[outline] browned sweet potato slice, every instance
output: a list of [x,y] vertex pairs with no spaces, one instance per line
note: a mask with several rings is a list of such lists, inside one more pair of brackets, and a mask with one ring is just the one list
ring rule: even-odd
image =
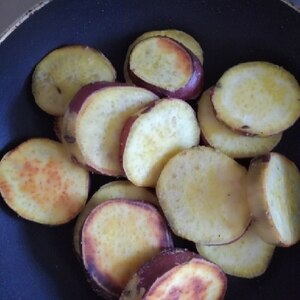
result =
[[82,231],[82,257],[85,268],[97,291],[102,294],[107,298],[113,298],[117,299],[133,274],[147,261],[153,256],[162,250],[173,246],[171,236],[164,219],[153,205],[139,201],[120,199],[105,201],[92,210],[85,222]]
[[201,146],[182,151],[169,160],[162,171],[156,189],[160,205],[174,233],[182,237],[197,243],[208,244],[223,244],[228,243],[236,239],[243,234],[249,223],[250,217],[249,209],[246,197],[246,169],[228,156],[209,147]]
[[17,214],[26,219],[39,223],[51,225],[59,225],[67,222],[74,218],[82,209],[87,199],[88,193],[89,179],[88,172],[71,162],[62,144],[48,139],[37,138],[26,141],[13,150],[7,153],[2,159],[0,163],[0,191],[4,200]]
[[39,62],[34,71],[32,81],[32,91],[36,102],[39,107],[46,112],[52,115],[59,116],[63,115],[69,103],[80,88],[89,83],[99,81],[114,81],[116,77],[116,71],[108,59],[100,52],[90,47],[79,45],[70,45],[55,50],[51,52]]
[[163,97],[170,97],[179,98],[185,100],[193,99],[198,96],[202,89],[203,83],[203,67],[197,56],[184,46],[171,38],[163,36],[154,36],[142,40],[134,45],[131,50],[128,61],[128,74],[132,82],[137,85],[146,88]]
[[252,136],[248,136],[237,131],[232,130],[222,122],[217,119],[211,101],[211,94],[213,93],[213,89],[209,89],[203,93],[198,103],[198,110],[197,114],[199,123],[201,130],[202,138],[212,147],[221,151],[231,157],[236,158],[254,157],[268,153],[278,144],[282,137],[282,133],[276,134],[268,137]]
[[226,291],[227,283],[226,277],[222,270],[216,265],[205,260],[198,255],[192,252],[180,249],[164,250],[141,267],[128,283],[121,296],[120,300],[165,299],[193,299],[212,300],[223,299]]
[[251,135],[267,136],[279,133],[293,125],[300,116],[300,88],[298,83],[293,75],[281,67],[267,62],[258,61],[242,63],[231,68],[225,72],[216,84],[212,98],[213,105],[216,112],[217,118],[225,123],[233,129]]
[[269,153],[271,154],[252,160],[250,165],[247,178],[247,196],[253,218],[253,224],[254,228],[257,232],[266,242],[281,246],[291,246],[300,240],[300,174],[295,164],[291,161],[282,155],[277,153]]
[[131,182],[123,180],[118,181],[114,181],[104,185],[94,194],[78,217],[75,225],[73,237],[74,247],[77,255],[81,258],[81,235],[82,227],[86,218],[89,214],[95,207],[103,202],[108,200],[121,198],[126,199],[146,201],[155,205],[158,206],[158,201],[156,197],[152,192],[147,189],[135,186]]

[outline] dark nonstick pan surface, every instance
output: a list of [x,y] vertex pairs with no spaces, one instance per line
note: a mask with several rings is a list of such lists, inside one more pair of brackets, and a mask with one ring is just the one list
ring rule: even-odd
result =
[[[183,30],[195,37],[201,43],[204,53],[205,89],[214,84],[226,69],[238,63],[255,60],[266,60],[285,67],[300,81],[300,14],[278,0],[239,0],[219,1],[191,0],[187,1],[171,0],[116,1],[110,0],[54,0],[32,15],[5,39],[0,46],[0,157],[6,152],[30,137],[46,137],[55,138],[52,128],[54,121],[35,105],[31,91],[31,77],[34,66],[52,49],[68,44],[84,44],[100,49],[111,61],[118,71],[118,79],[123,81],[122,68],[127,48],[136,37],[146,31],[171,28]],[[11,211],[0,198],[0,299],[7,300],[26,299],[74,299],[99,299],[90,288],[83,271],[73,252],[72,243],[72,233],[74,222],[58,227],[47,227],[24,220]],[[251,280],[229,277],[227,299],[259,300],[280,299],[300,299],[300,244],[287,249],[277,248],[269,269],[263,276]],[[276,151],[284,154],[300,167],[300,121],[286,132]],[[109,177],[95,176],[91,192],[95,191],[100,185],[109,181]],[[180,241],[179,246],[191,246]]]

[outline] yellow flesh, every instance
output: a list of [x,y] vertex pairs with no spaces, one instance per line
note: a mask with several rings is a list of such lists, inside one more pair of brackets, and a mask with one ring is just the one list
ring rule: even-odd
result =
[[85,220],[91,211],[99,204],[103,202],[111,199],[115,199],[119,198],[124,199],[140,200],[152,203],[158,206],[158,201],[155,195],[146,189],[134,186],[131,182],[123,180],[125,181],[115,181],[107,184],[101,187],[92,197],[88,202],[84,209],[80,214],[77,219],[74,230],[74,246],[77,254],[81,255],[81,240],[81,230]]
[[216,118],[210,98],[211,89],[203,93],[198,105],[198,120],[203,134],[206,140],[209,144],[211,146],[234,158],[254,157],[268,153],[278,144],[282,136],[282,133],[267,137],[260,137],[258,136],[252,137],[241,134],[232,130]]
[[218,82],[215,89],[213,97],[213,102],[218,118],[232,128],[252,134],[266,136],[278,133],[289,127],[299,118],[300,112],[300,88],[295,78],[289,72],[278,66],[265,62],[250,62],[237,65],[225,72]]
[[184,300],[220,300],[226,287],[226,282],[219,269],[211,263],[200,259],[193,259],[190,261],[173,268],[157,279],[143,298],[143,299],[148,300],[164,299],[167,300],[177,299]]
[[157,37],[153,37],[142,41],[135,46],[130,54],[129,65],[132,72],[138,77],[146,82],[170,91],[175,91],[185,86],[192,75],[193,71],[192,60],[190,55],[184,48],[174,41],[167,38]]
[[230,275],[247,278],[252,278],[263,274],[267,268],[274,252],[275,246],[268,244],[261,239],[254,230],[252,225],[238,240],[226,245],[212,246],[197,244],[196,246],[200,255],[217,264],[222,268],[224,272]]
[[157,98],[154,94],[144,89],[133,87],[113,87],[103,89],[92,94],[86,102],[83,109],[78,114],[76,124],[76,139],[84,159],[88,165],[101,172],[107,173],[115,176],[119,176],[123,175],[123,171],[119,161],[119,147],[121,131],[127,119],[139,109]]
[[246,169],[227,156],[208,147],[196,147],[181,152],[172,158],[166,165],[159,178],[156,190],[160,205],[171,227],[176,234],[192,241],[207,244],[218,244],[230,242],[238,237],[243,233],[249,222],[250,215],[246,198],[245,185]]
[[180,151],[199,144],[200,131],[197,122],[193,109],[184,101],[172,99],[174,100],[161,100],[155,104],[153,108],[147,112],[140,114],[130,129],[123,155],[123,167],[128,179],[138,186],[142,186],[155,187],[159,176],[166,162],[173,156]]
[[21,216],[29,220],[43,224],[56,225],[65,223],[74,218],[82,209],[87,199],[88,189],[88,173],[70,161],[62,145],[63,144],[46,139],[33,139],[24,143],[3,157],[0,164],[0,190],[3,197],[7,204],[17,213]]
[[106,276],[118,287],[124,288],[130,278],[137,270],[140,267],[153,256],[159,252],[165,246],[166,236],[166,232],[162,229],[161,224],[162,218],[156,210],[140,206],[117,200],[112,200],[94,209],[87,219],[83,228],[83,259],[86,267],[92,262],[94,268]]
[[201,47],[199,44],[193,37],[186,33],[182,31],[171,29],[167,30],[155,31],[147,32],[137,38],[130,46],[127,52],[124,65],[124,75],[126,82],[131,82],[131,80],[128,75],[128,67],[129,55],[134,46],[140,42],[141,41],[148,38],[158,36],[163,36],[171,38],[178,42],[182,44],[187,48],[195,55],[197,56],[202,64],[203,66],[203,52]]
[[102,53],[88,47],[78,46],[68,46],[53,51],[44,58],[37,66],[33,75],[32,89],[37,105],[43,110],[51,115],[62,116],[66,110],[67,106],[77,91],[83,86],[89,83],[99,81],[114,81],[116,77],[115,71],[112,65]]

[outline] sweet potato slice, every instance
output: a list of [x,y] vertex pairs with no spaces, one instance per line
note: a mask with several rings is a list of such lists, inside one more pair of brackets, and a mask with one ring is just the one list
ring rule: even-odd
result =
[[226,277],[222,270],[216,265],[203,259],[198,255],[192,252],[180,249],[173,249],[169,250],[165,250],[155,256],[138,270],[128,283],[121,296],[120,300],[164,299],[223,299],[226,291],[227,283]]
[[159,176],[166,162],[174,155],[180,151],[199,144],[200,131],[194,111],[190,105],[183,101],[178,99],[171,98],[169,99],[162,99],[151,103],[128,119],[123,129],[121,136],[121,147],[120,154],[124,171],[128,179],[136,185],[140,186],[155,187]]
[[193,99],[199,95],[202,89],[203,81],[203,67],[199,60],[191,51],[175,40],[167,37],[155,36],[142,40],[133,47],[129,55],[128,66],[128,74],[132,82],[137,85],[148,89],[161,96],[173,97],[185,100]]
[[300,116],[300,88],[298,83],[294,76],[281,67],[267,62],[261,62],[252,62],[242,63],[227,70],[220,78],[215,87],[212,99],[217,118],[225,123],[233,129],[251,135],[267,136],[279,133],[293,125]]
[[179,153],[169,160],[162,171],[157,184],[156,190],[158,199],[161,207],[174,233],[179,236],[198,243],[207,244],[223,244],[231,242],[243,234],[250,221],[250,216],[249,209],[246,197],[246,169],[228,156],[209,147],[200,146],[185,150]]
[[130,54],[135,45],[144,40],[151,37],[155,37],[159,36],[164,37],[168,37],[178,42],[183,45],[188,49],[198,58],[202,65],[203,65],[203,51],[199,43],[190,35],[182,31],[177,30],[173,29],[169,29],[167,30],[162,30],[146,32],[140,36],[129,46],[125,60],[124,67],[124,75],[126,82],[132,83],[132,82],[128,74],[128,63]]
[[100,187],[100,188],[91,198],[78,217],[75,226],[74,230],[73,239],[75,251],[78,257],[81,257],[81,235],[82,227],[86,218],[89,214],[95,207],[103,202],[108,200],[121,198],[126,199],[146,201],[155,205],[158,206],[158,201],[156,196],[152,192],[145,188],[137,187],[130,182],[125,180],[111,182]]
[[237,131],[231,129],[216,118],[213,106],[210,99],[213,92],[213,87],[204,92],[199,100],[198,105],[197,115],[203,139],[212,147],[221,151],[231,157],[236,158],[256,157],[268,153],[280,142],[283,133],[276,134],[268,137],[252,136],[248,136]]
[[300,240],[300,174],[295,164],[284,156],[273,152],[268,155],[252,160],[249,169],[247,177],[247,196],[253,218],[253,224],[254,228],[257,232],[266,242],[280,246],[291,246]]
[[116,71],[110,62],[101,52],[89,47],[80,45],[70,45],[55,50],[51,52],[39,62],[34,71],[32,79],[32,91],[37,105],[43,110],[49,114],[59,116],[63,115],[69,103],[80,88],[89,83],[99,81],[114,81],[116,77]]
[[251,225],[250,225],[246,232],[238,239],[231,243],[224,245],[214,245],[210,246],[206,245],[196,244],[197,249],[200,255],[220,266],[224,272],[230,275],[246,278],[253,278],[262,275],[266,270],[270,262],[275,249],[275,246],[265,242],[260,238]]
[[123,176],[124,172],[119,160],[119,147],[121,131],[127,119],[134,113],[147,104],[157,99],[157,96],[148,90],[119,83],[110,83],[98,82],[84,87],[79,91],[71,102],[64,117],[63,126],[63,141],[72,156],[80,163],[95,172],[113,176]]
[[75,217],[83,208],[87,199],[88,193],[89,179],[88,172],[71,162],[62,144],[48,139],[37,138],[26,141],[13,150],[7,153],[2,159],[0,163],[0,191],[4,200],[10,208],[14,210],[17,214],[24,218],[38,223],[52,225],[58,225],[66,223]]
[[82,257],[85,268],[97,291],[107,297],[117,299],[133,274],[147,261],[162,250],[173,246],[167,226],[164,219],[153,205],[139,201],[120,199],[106,201],[99,205],[91,211],[84,224],[82,231]]

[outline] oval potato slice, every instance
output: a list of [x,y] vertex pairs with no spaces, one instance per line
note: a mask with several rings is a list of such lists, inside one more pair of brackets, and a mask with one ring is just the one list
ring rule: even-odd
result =
[[75,251],[77,256],[81,258],[81,233],[83,225],[85,220],[88,216],[91,211],[98,205],[105,201],[113,199],[123,198],[124,199],[139,200],[148,202],[158,206],[158,201],[156,196],[152,192],[147,189],[135,186],[131,182],[123,180],[108,183],[100,187],[100,188],[91,198],[87,203],[83,210],[79,215],[76,222],[74,229],[73,240]]
[[230,275],[245,278],[253,278],[262,275],[266,270],[270,262],[276,246],[264,242],[258,235],[251,224],[244,234],[237,240],[225,245],[211,245],[213,246],[196,244],[196,248],[200,255],[220,266],[224,272]]
[[254,157],[268,153],[281,141],[282,133],[267,137],[253,136],[248,136],[231,129],[216,118],[213,106],[211,102],[211,95],[213,92],[213,87],[204,92],[198,102],[198,108],[197,115],[199,124],[202,131],[201,133],[204,140],[212,147],[221,151],[232,158],[241,158]]
[[82,231],[82,257],[85,268],[97,291],[111,298],[119,298],[122,291],[133,274],[147,261],[162,250],[174,246],[165,221],[163,217],[153,205],[145,202],[123,199],[107,200],[99,205],[91,211],[84,224]]
[[198,243],[207,244],[223,244],[231,242],[243,234],[249,223],[250,219],[250,214],[246,196],[246,169],[228,156],[209,147],[201,146],[182,151],[169,160],[162,171],[158,181],[156,189],[158,200],[171,228],[176,235]]
[[199,43],[190,35],[182,31],[177,30],[173,29],[169,29],[167,30],[163,30],[153,31],[147,32],[138,37],[129,47],[126,56],[124,66],[124,77],[126,81],[126,82],[131,83],[133,83],[132,82],[128,74],[128,63],[130,54],[134,46],[140,42],[141,41],[148,38],[157,36],[168,37],[173,39],[184,45],[187,48],[195,55],[197,56],[203,66],[203,51]]
[[218,119],[222,121],[233,129],[251,135],[267,136],[279,133],[293,125],[300,116],[300,88],[298,83],[294,76],[283,68],[268,62],[257,61],[242,63],[231,68],[224,73],[216,84],[212,98],[213,105]]
[[10,208],[14,210],[17,214],[24,218],[38,223],[50,225],[58,225],[66,223],[78,215],[83,208],[88,197],[89,177],[88,172],[71,162],[62,144],[45,138],[35,138],[27,141],[21,144],[13,150],[7,153],[2,159],[0,163],[0,191],[4,200]]
[[43,110],[49,114],[56,116],[62,116],[64,113],[69,103],[80,88],[89,83],[100,81],[114,81],[116,78],[116,71],[108,59],[101,52],[90,47],[79,45],[71,45],[59,48],[51,52],[38,63],[34,71],[32,79],[32,91],[37,105]]
[[253,224],[254,228],[261,237],[266,242],[280,246],[290,246],[296,243],[300,240],[300,174],[295,164],[284,156],[273,152],[268,155],[252,160],[248,171],[247,180],[247,196],[253,218]]

